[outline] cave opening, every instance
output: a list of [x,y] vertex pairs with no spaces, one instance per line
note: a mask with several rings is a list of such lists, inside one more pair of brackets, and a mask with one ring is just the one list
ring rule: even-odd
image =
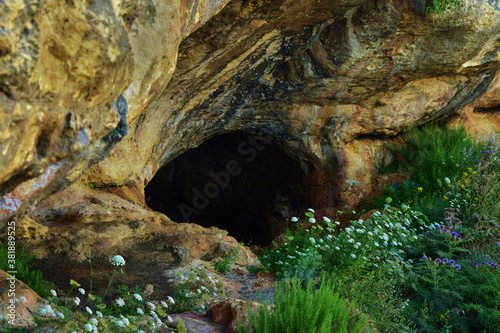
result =
[[207,140],[199,146],[186,152],[159,169],[155,176],[145,188],[145,193],[149,207],[166,215],[173,221],[194,223],[207,227],[214,226],[228,231],[229,235],[248,244],[266,246],[287,227],[286,219],[302,209],[302,191],[304,175],[299,163],[284,152],[276,142],[269,138],[259,137],[243,132],[237,132],[217,136]]

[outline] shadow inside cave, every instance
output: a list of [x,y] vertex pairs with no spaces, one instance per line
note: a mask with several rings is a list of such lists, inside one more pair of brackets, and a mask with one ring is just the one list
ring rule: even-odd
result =
[[297,161],[291,158],[274,142],[242,132],[218,135],[206,141],[199,146],[186,152],[161,168],[146,187],[145,192],[149,207],[165,214],[173,221],[196,223],[205,227],[214,226],[225,230],[239,241],[260,246],[267,246],[287,225],[286,219],[302,208],[302,188],[304,180],[304,174]]

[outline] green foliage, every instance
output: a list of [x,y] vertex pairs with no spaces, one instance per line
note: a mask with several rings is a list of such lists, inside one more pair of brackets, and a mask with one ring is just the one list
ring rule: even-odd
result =
[[27,250],[16,246],[15,270],[10,268],[8,262],[8,245],[2,243],[0,246],[0,269],[7,271],[17,271],[16,278],[22,281],[42,297],[47,297],[49,294],[49,289],[45,282],[41,271],[33,269],[34,261],[34,257],[29,254]]
[[260,305],[256,314],[249,310],[249,329],[240,324],[237,330],[241,333],[250,331],[254,333],[267,332],[271,333],[324,332],[358,332],[367,331],[367,325],[368,319],[366,315],[359,313],[350,302],[343,300],[335,289],[335,284],[330,280],[323,278],[317,290],[310,280],[304,290],[300,279],[285,280],[276,284],[276,292],[273,305],[265,304]]
[[[441,192],[442,188],[446,186],[443,182],[445,178],[449,178],[452,182],[458,179],[463,171],[475,166],[475,159],[480,157],[480,152],[481,148],[475,140],[471,138],[464,127],[440,127],[436,125],[429,125],[421,129],[414,128],[404,135],[405,144],[401,145],[390,145],[389,148],[400,156],[400,164],[403,170],[407,170],[410,177],[413,181],[427,193]],[[463,159],[463,155],[465,151],[476,151],[476,156],[471,156],[467,159]]]
[[189,274],[186,276],[179,271],[175,271],[178,278],[175,284],[176,291],[175,291],[173,296],[176,301],[173,306],[172,304],[171,313],[180,313],[188,311],[195,311],[204,310],[212,299],[224,299],[225,297],[223,286],[217,279],[208,275],[206,270],[191,268]]
[[145,293],[146,292],[142,291],[137,284],[131,292],[128,287],[123,285],[118,285],[119,298],[124,301],[124,305],[120,306],[115,302],[103,309],[102,312],[105,315],[111,315],[115,316],[124,315],[137,315],[137,308],[145,308],[147,301],[145,297]]
[[487,262],[483,264],[466,259],[457,260],[450,265],[450,259],[438,258],[433,260],[429,257],[417,264],[406,281],[407,286],[414,291],[414,297],[408,310],[408,318],[418,332],[436,332],[446,327],[450,327],[453,332],[500,332],[500,270]]
[[231,249],[221,257],[216,259],[214,263],[214,267],[216,271],[222,274],[223,274],[227,273],[231,264],[233,264],[236,258],[237,254],[237,250],[235,249]]
[[458,10],[458,8],[463,7],[464,7],[465,3],[464,0],[427,0],[427,14],[431,14],[434,13],[438,14],[442,17],[445,18],[445,12],[449,10]]

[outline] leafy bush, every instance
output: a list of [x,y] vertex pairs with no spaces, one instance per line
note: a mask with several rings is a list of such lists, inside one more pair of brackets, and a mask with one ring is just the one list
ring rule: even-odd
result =
[[459,7],[464,7],[465,3],[464,0],[427,0],[427,11],[426,9],[427,14],[438,13],[441,17],[445,18],[445,17],[444,13],[449,10],[458,10]]
[[330,280],[322,278],[319,288],[315,289],[311,279],[304,290],[300,279],[285,280],[276,284],[276,292],[273,305],[265,304],[260,305],[256,314],[249,310],[249,329],[240,324],[238,328],[239,333],[248,332],[258,333],[262,332],[275,333],[320,332],[360,332],[368,330],[368,320],[367,316],[358,312],[351,303],[343,300],[335,289],[335,284]]
[[225,298],[225,295],[222,283],[215,278],[213,278],[204,270],[191,267],[189,275],[185,276],[179,271],[175,271],[178,277],[178,281],[174,284],[176,289],[173,296],[176,301],[171,309],[172,313],[180,313],[188,311],[195,311],[204,310],[211,300],[215,298],[221,299]]
[[17,271],[16,278],[22,281],[37,293],[40,297],[47,297],[49,294],[49,289],[45,282],[41,271],[33,269],[34,261],[34,257],[28,254],[28,251],[20,247],[16,247],[16,256],[15,269],[10,269],[8,262],[8,249],[7,244],[0,243],[0,269],[7,271]]

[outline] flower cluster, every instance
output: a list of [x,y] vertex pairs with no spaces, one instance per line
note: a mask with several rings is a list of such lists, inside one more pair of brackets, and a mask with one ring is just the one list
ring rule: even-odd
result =
[[[437,264],[441,264],[441,263],[450,265],[456,269],[459,270],[461,269],[461,265],[456,263],[455,260],[446,258],[440,259],[442,258],[437,258],[433,261]],[[431,259],[424,255],[422,258],[422,260],[426,261]]]

